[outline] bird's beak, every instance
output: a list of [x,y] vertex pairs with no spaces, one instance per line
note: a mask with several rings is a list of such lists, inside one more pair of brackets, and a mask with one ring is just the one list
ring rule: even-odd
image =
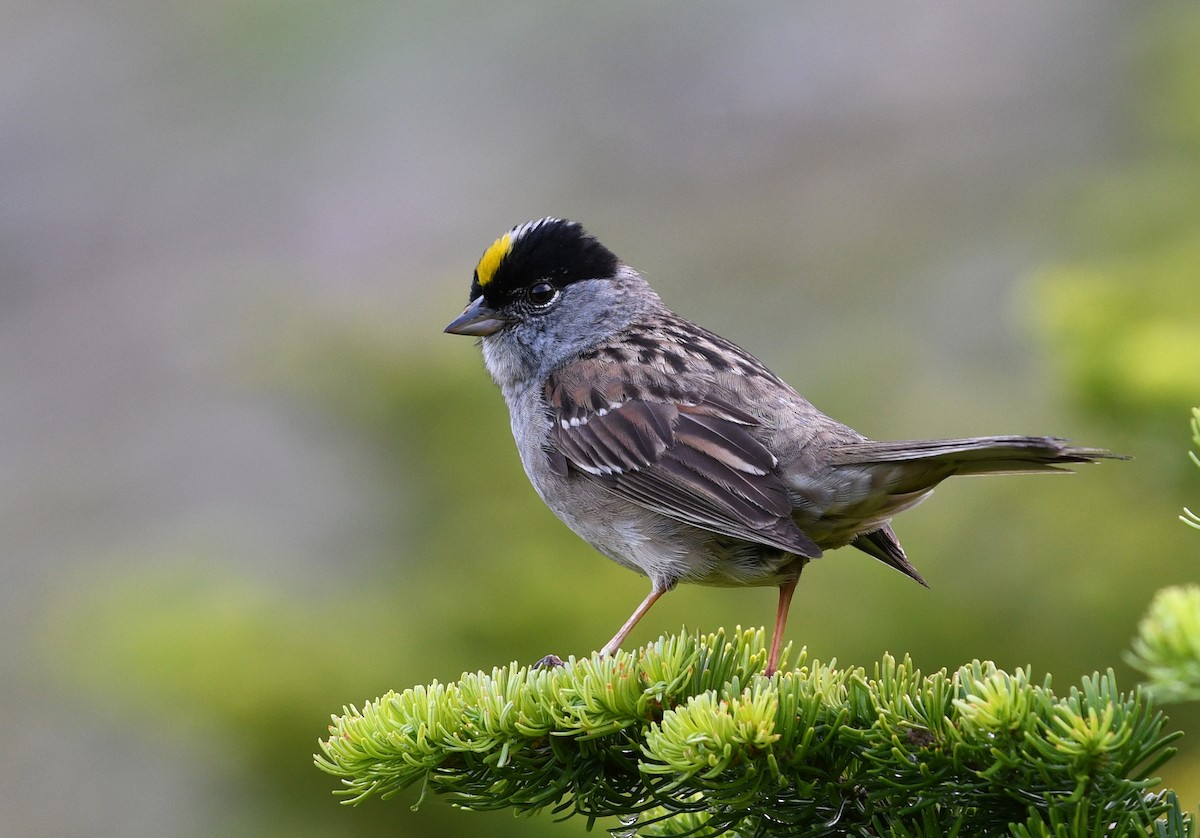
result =
[[494,309],[486,305],[484,297],[480,296],[467,306],[462,313],[445,328],[446,333],[471,336],[485,336],[493,334],[505,326],[508,321]]

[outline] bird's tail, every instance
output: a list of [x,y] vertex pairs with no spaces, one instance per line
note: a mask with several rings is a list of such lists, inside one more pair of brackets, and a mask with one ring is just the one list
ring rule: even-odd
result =
[[852,543],[856,547],[925,584],[924,580],[908,561],[898,540],[885,521],[891,515],[916,504],[926,497],[938,483],[950,476],[1065,471],[1075,464],[1096,462],[1103,459],[1126,459],[1107,450],[1072,446],[1060,438],[1020,436],[991,436],[977,438],[942,440],[882,441],[865,440],[836,447],[830,450],[832,466],[867,474],[871,483],[872,515],[882,526],[859,533]]
[[1071,446],[1061,438],[1033,436],[988,436],[962,439],[887,441],[866,440],[836,447],[831,452],[831,464],[835,466],[912,463],[916,466],[927,465],[931,474],[944,472],[939,479],[953,475],[964,475],[1055,471],[1068,471],[1073,464],[1096,462],[1103,459],[1127,459],[1104,449]]

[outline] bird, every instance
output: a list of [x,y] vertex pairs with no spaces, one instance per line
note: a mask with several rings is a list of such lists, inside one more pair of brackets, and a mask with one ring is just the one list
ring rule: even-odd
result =
[[850,545],[928,587],[907,556],[890,522],[893,516],[920,503],[948,476],[1051,471],[1119,456],[1107,450],[1074,446],[1059,437],[1018,435],[891,441],[872,440],[821,412],[748,351],[668,309],[644,277],[573,220],[547,217],[514,226],[486,249],[475,267],[466,308],[443,331],[479,338],[484,364],[505,400],[519,457],[534,490],[557,517],[604,556],[650,579],[650,591],[599,654],[612,656],[655,602],[681,583],[728,587],[775,586],[778,600],[765,675],[778,670],[789,607],[803,568],[828,551]]

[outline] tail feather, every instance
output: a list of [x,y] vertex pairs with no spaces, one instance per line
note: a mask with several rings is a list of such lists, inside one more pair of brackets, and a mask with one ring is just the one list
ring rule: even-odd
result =
[[905,574],[927,588],[928,583],[908,560],[900,543],[890,525],[885,525],[870,532],[860,534],[851,542],[853,546]]
[[911,564],[887,520],[891,515],[920,501],[943,479],[955,475],[1066,471],[1074,464],[1096,462],[1103,459],[1127,459],[1108,450],[1073,446],[1060,438],[1023,436],[992,436],[979,438],[938,440],[884,441],[865,440],[830,448],[830,465],[868,474],[872,486],[869,520],[883,525],[857,534],[851,542],[853,546],[902,572],[924,585],[925,581]]
[[1061,438],[1034,436],[989,436],[963,439],[888,441],[867,440],[837,447],[831,450],[831,462],[834,466],[919,462],[949,467],[949,473],[962,475],[1016,472],[1059,471],[1072,464],[1096,462],[1103,459],[1127,459],[1104,449],[1072,446]]

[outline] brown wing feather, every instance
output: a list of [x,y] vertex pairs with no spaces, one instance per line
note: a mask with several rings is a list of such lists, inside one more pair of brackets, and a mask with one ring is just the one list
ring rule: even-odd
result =
[[604,383],[572,384],[580,380],[569,367],[551,376],[545,390],[552,417],[550,460],[557,469],[574,467],[580,478],[592,480],[635,503],[685,523],[744,540],[765,544],[802,556],[818,557],[822,550],[791,520],[792,505],[784,482],[776,472],[777,459],[750,431],[756,421],[727,400],[714,395],[686,402],[659,381],[651,395],[619,374],[630,370],[619,363],[611,365]]

